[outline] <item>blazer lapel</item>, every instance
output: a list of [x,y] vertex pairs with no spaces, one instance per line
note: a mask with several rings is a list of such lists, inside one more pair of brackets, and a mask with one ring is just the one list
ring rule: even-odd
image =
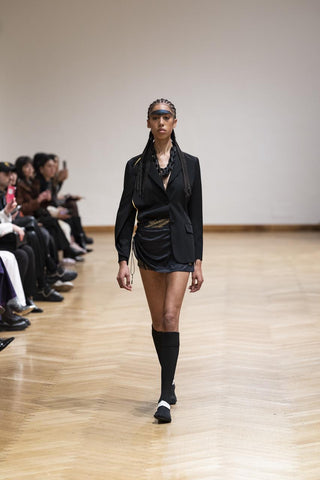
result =
[[179,155],[176,155],[172,171],[169,179],[168,186],[170,185],[180,172],[181,171],[181,167],[180,160],[178,156]]
[[164,190],[164,188],[162,180],[159,174],[153,161],[151,159],[149,167],[149,171],[148,173],[152,180],[163,190]]

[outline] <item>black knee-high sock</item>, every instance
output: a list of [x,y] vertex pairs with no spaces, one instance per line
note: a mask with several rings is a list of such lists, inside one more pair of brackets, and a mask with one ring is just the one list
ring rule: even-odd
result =
[[172,392],[172,388],[179,352],[179,332],[157,332],[156,330],[152,329],[153,338],[161,367],[161,400],[164,400],[170,403]]
[[152,335],[156,351],[157,352],[158,358],[160,365],[161,365],[160,353],[161,337],[162,332],[157,331],[152,327]]

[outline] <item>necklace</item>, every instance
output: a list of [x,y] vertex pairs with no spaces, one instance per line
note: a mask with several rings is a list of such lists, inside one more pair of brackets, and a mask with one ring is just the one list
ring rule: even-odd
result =
[[168,163],[165,168],[160,167],[158,159],[155,151],[153,146],[153,150],[152,157],[158,172],[161,177],[164,178],[168,177],[171,172],[173,168],[175,155],[176,149],[173,145],[170,151],[170,157]]

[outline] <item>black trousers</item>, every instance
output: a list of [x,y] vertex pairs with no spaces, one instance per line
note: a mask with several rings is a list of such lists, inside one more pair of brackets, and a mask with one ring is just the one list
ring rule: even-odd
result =
[[67,250],[69,247],[69,243],[67,239],[58,222],[59,221],[49,215],[47,216],[41,216],[37,218],[38,222],[42,224],[50,234],[53,237],[55,244],[57,250]]
[[46,265],[48,273],[52,273],[56,272],[59,262],[58,252],[53,238],[45,227],[39,227],[41,234],[46,246]]
[[35,256],[32,248],[28,245],[23,245],[13,252],[17,261],[19,269],[21,279],[24,291],[26,297],[32,297],[36,292],[36,275]]
[[0,305],[5,307],[5,306],[9,300],[15,297],[16,297],[16,293],[12,284],[11,280],[1,257],[0,255]]
[[71,233],[73,236],[76,242],[81,246],[83,246],[84,240],[84,232],[82,227],[81,220],[79,216],[72,216],[72,217],[64,221],[70,225],[71,229]]
[[45,284],[46,271],[53,273],[57,270],[58,260],[58,256],[56,250],[54,252],[54,258],[51,254],[50,247],[50,240],[54,247],[54,240],[50,238],[50,233],[44,228],[39,227],[37,220],[31,216],[27,216],[25,217],[17,218],[14,223],[25,229],[27,243],[31,246],[35,255],[35,259],[36,275],[38,286],[41,290]]

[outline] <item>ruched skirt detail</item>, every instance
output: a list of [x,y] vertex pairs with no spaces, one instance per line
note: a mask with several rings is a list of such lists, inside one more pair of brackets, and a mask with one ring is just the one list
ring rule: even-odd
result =
[[172,252],[170,224],[168,219],[162,219],[160,220],[152,220],[145,224],[139,223],[134,238],[133,245],[134,253],[137,259],[139,267],[147,270],[151,270],[163,273],[168,273],[176,271],[194,272],[194,267],[193,263],[182,264],[177,262],[174,257]]

